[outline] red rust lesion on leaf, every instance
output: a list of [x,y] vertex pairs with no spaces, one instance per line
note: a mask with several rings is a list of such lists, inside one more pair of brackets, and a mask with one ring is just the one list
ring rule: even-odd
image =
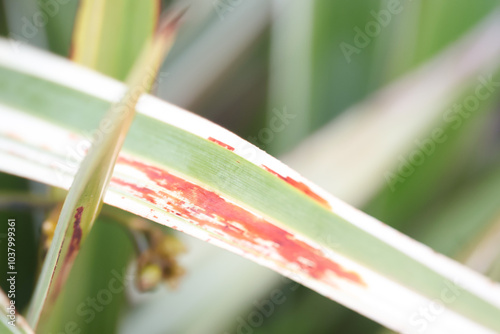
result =
[[326,200],[311,190],[308,186],[301,182],[299,182],[289,177],[285,177],[279,174],[273,170],[264,165],[262,165],[263,168],[291,185],[305,194],[318,202],[329,209],[331,209],[331,208],[327,200]]
[[[80,205],[76,210],[74,217],[73,230],[67,252],[63,262],[59,276],[55,284],[54,289],[54,293],[51,295],[54,301],[62,288],[68,277],[72,266],[79,250],[82,237],[81,220],[84,207]],[[60,254],[59,253],[57,261],[58,263]]]
[[82,236],[81,221],[82,213],[84,209],[82,205],[76,209],[76,212],[74,216],[75,219],[73,225],[73,232],[70,243],[68,251],[67,258],[71,258],[78,250],[79,249]]
[[338,264],[327,257],[324,253],[305,242],[297,239],[292,234],[235,204],[228,202],[217,194],[169,173],[159,168],[120,156],[118,163],[130,166],[143,173],[158,186],[158,190],[146,189],[122,180],[113,179],[113,182],[134,190],[143,198],[158,205],[164,205],[166,211],[191,221],[196,225],[219,236],[223,240],[229,243],[237,243],[249,252],[259,255],[264,254],[281,266],[291,268],[288,266],[291,262],[308,275],[317,279],[328,279],[324,276],[330,273],[339,277],[364,286],[364,282],[358,274],[344,269]]
[[156,204],[157,193],[145,187],[137,186],[137,185],[126,182],[118,178],[114,177],[111,179],[111,183],[112,183],[131,188],[136,192],[141,194],[142,198],[153,204]]
[[208,140],[213,142],[231,151],[233,151],[235,150],[234,147],[233,147],[222,142],[212,137],[209,137]]

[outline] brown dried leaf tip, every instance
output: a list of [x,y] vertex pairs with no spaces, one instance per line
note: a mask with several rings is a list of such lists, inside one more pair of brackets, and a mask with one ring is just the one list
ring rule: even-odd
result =
[[175,34],[179,26],[181,20],[189,8],[189,6],[179,11],[175,14],[171,14],[171,12],[166,13],[160,18],[156,33],[160,35],[167,36]]

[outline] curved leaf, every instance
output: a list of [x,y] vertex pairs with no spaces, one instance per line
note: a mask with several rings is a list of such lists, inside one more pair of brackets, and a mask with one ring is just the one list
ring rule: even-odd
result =
[[[488,333],[500,329],[496,320],[500,314],[500,288],[482,276],[438,254],[324,192],[278,161],[231,133],[199,117],[150,96],[142,96],[137,106],[138,113],[117,163],[105,202],[182,231],[251,259],[299,282],[395,330],[414,333],[418,330],[411,321],[420,308],[442,298],[442,290],[454,287],[460,291],[459,297],[443,306],[447,310],[431,325],[433,333],[462,330],[477,333]],[[1,42],[0,65],[0,112],[9,124],[0,125],[0,169],[60,187],[68,187],[77,165],[64,157],[81,143],[80,130],[90,136],[105,111],[125,89],[122,84],[58,58],[30,49],[23,50],[23,57],[10,57],[5,41]]]
[[49,313],[67,279],[81,244],[88,234],[102,206],[102,201],[111,177],[115,163],[135,114],[135,107],[141,94],[148,90],[163,59],[173,42],[174,35],[179,17],[169,19],[165,18],[153,38],[148,41],[142,53],[127,79],[127,84],[129,88],[124,96],[119,102],[112,105],[100,122],[99,132],[101,136],[100,140],[93,143],[77,172],[61,211],[51,245],[47,253],[28,314],[28,321],[36,329],[41,315]]

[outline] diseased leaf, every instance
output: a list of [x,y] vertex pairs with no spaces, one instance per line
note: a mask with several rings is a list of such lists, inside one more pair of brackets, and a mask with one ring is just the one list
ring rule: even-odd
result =
[[152,39],[148,40],[142,54],[134,66],[127,80],[127,84],[130,88],[122,99],[112,106],[101,121],[98,130],[101,135],[101,140],[94,142],[79,168],[62,209],[51,246],[48,251],[28,314],[29,323],[36,328],[41,316],[48,315],[68,276],[83,239],[87,236],[98,214],[118,155],[135,114],[135,106],[140,96],[150,88],[156,73],[165,55],[172,45],[179,17],[175,16],[163,19],[160,23],[159,27]]
[[[231,133],[199,117],[150,96],[143,96],[137,106],[138,114],[117,163],[105,201],[110,204],[187,233],[237,253],[293,279],[395,330],[411,332],[415,330],[408,321],[421,305],[427,305],[440,296],[444,287],[460,285],[460,298],[444,306],[446,310],[432,326],[435,332],[465,330],[476,333],[487,333],[498,329],[500,288],[480,275],[434,252],[326,193],[278,161]],[[28,49],[20,60],[0,56],[0,111],[10,119],[10,128],[0,127],[1,138],[8,145],[0,151],[0,167],[4,170],[66,188],[75,170],[57,168],[65,163],[66,148],[53,144],[63,142],[79,143],[80,138],[73,130],[90,131],[124,86],[119,83],[39,52]],[[8,135],[20,123],[25,126],[36,126],[47,135],[42,140],[31,138],[25,130]],[[52,72],[27,67],[35,60],[67,73],[67,77],[54,78]],[[29,160],[31,150],[39,154],[33,162]],[[9,154],[9,147],[18,147],[16,155]],[[13,169],[8,166],[22,163],[23,168]],[[78,117],[80,110],[87,110],[85,118]],[[65,106],[68,112],[63,114],[55,112]],[[74,78],[87,77],[84,85]],[[51,163],[41,164],[48,156]]]

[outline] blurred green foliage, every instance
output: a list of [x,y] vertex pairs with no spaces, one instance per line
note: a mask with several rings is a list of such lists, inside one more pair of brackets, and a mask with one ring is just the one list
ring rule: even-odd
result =
[[[358,28],[362,31],[388,8],[390,1],[314,0],[312,4],[311,33],[307,42],[310,47],[310,58],[307,65],[311,70],[306,79],[293,71],[303,65],[299,58],[287,65],[294,82],[292,89],[283,87],[281,101],[300,115],[303,126],[300,131],[276,135],[276,142],[267,144],[255,140],[260,130],[268,126],[269,116],[273,108],[282,108],[269,94],[270,54],[275,39],[267,26],[235,62],[229,62],[207,91],[195,98],[192,104],[186,107],[220,124],[275,155],[282,154],[350,107],[429,60],[466,33],[487,15],[500,7],[498,0],[471,1],[467,0],[399,1],[401,12],[388,18],[389,23],[347,60],[340,46],[343,42],[353,45]],[[456,130],[448,124],[438,122],[429,126],[429,134],[436,128],[443,128],[448,139],[435,147],[435,151],[426,157],[422,165],[412,167],[416,170],[394,189],[387,185],[363,208],[366,212],[440,251],[452,257],[458,257],[500,215],[498,190],[500,183],[498,92],[497,92]],[[62,331],[69,321],[75,321],[84,333],[114,333],[125,298],[123,291],[113,296],[113,301],[89,323],[75,311],[88,296],[96,296],[111,281],[113,269],[121,272],[132,256],[132,245],[122,229],[108,219],[100,219],[82,250],[52,322],[54,331]],[[382,329],[379,325],[303,287],[290,291],[285,283],[281,286],[287,300],[276,307],[272,315],[265,318],[263,326],[252,328],[252,333],[294,334],[349,333],[375,333]],[[25,306],[32,291],[35,275],[39,219],[32,212],[0,211],[1,221],[13,216],[17,219],[18,237],[17,260],[19,267],[19,303]],[[45,30],[48,49],[63,56],[68,55],[72,28],[76,11],[76,0],[61,7],[61,13],[50,19]],[[180,46],[173,50],[172,59],[182,58],[189,46],[201,42],[205,29],[222,21],[211,6],[208,17],[190,29],[188,37],[180,36]],[[29,191],[29,181],[0,173],[1,191],[18,190]],[[309,97],[307,110],[294,110],[294,106],[286,104],[294,89],[307,90]],[[6,19],[5,2],[0,2],[0,34],[7,35],[9,30]],[[293,38],[298,35],[298,28],[283,32],[283,38]],[[216,48],[229,48],[222,35]],[[472,91],[473,86],[458,95],[459,102]],[[490,272],[499,280],[498,265]],[[5,275],[2,271],[0,279],[5,290]],[[110,253],[108,249],[121,249],[120,253]],[[249,304],[247,312],[258,311]],[[168,66],[175,66],[175,61],[167,61]],[[283,144],[276,144],[286,135]],[[6,245],[0,238],[0,248]]]

